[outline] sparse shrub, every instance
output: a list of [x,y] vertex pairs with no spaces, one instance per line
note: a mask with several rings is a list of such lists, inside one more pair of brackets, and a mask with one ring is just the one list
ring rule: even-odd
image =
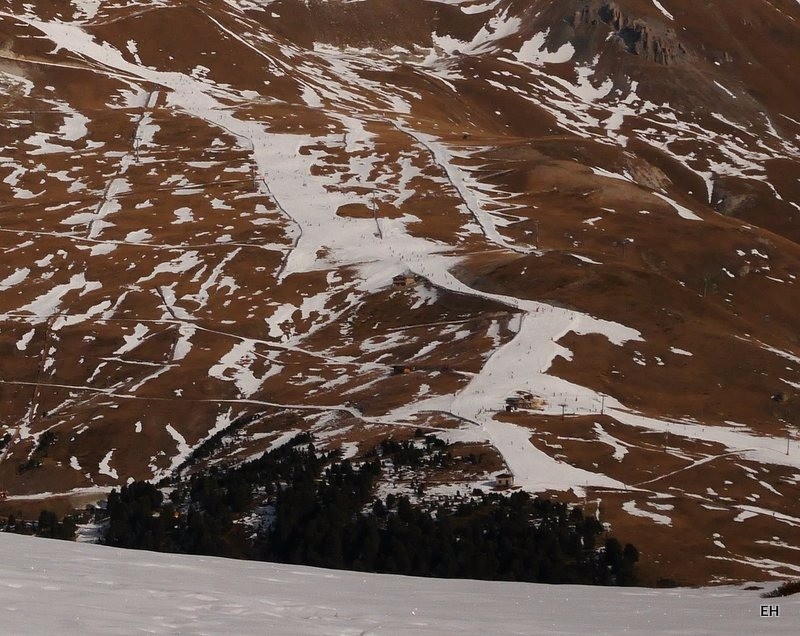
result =
[[41,467],[42,461],[34,457],[32,457],[24,462],[20,463],[17,468],[17,473],[22,474],[28,471]]
[[40,437],[36,448],[35,453],[47,455],[47,449],[54,444],[57,438],[55,434],[49,430],[43,433]]

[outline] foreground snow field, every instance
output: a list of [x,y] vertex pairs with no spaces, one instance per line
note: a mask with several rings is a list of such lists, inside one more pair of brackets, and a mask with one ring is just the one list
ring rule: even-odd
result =
[[[761,599],[756,592],[733,587],[659,590],[636,588],[604,588],[430,579],[336,571],[286,565],[134,551],[0,534],[0,612],[4,633],[46,633],[115,634],[151,633],[258,634],[631,634],[648,633],[697,634],[789,633],[799,625],[800,598]],[[778,605],[778,617],[761,617],[761,605]]]

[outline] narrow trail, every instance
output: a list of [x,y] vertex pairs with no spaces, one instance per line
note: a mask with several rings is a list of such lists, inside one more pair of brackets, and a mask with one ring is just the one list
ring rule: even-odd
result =
[[140,133],[145,121],[152,112],[158,99],[158,91],[152,89],[147,95],[144,105],[136,121],[131,140],[131,149],[119,159],[116,172],[108,178],[99,201],[96,206],[91,219],[86,228],[86,239],[96,239],[99,233],[95,237],[93,230],[96,221],[102,221],[106,217],[102,213],[104,208],[111,205],[112,200],[116,202],[117,191],[113,189],[116,182],[121,181],[126,184],[123,177],[127,172],[132,163],[139,163],[139,145]]
[[500,235],[490,218],[489,214],[480,209],[480,204],[461,178],[454,175],[455,169],[453,165],[440,156],[429,140],[424,139],[427,135],[410,129],[396,121],[386,120],[390,124],[398,131],[408,136],[428,152],[433,164],[439,168],[452,188],[458,195],[463,204],[480,228],[485,239],[489,242],[512,252],[523,254],[532,253],[533,249],[522,248],[508,241]]
[[269,186],[266,176],[262,176],[261,182],[266,193],[271,199],[283,216],[296,228],[296,232],[292,237],[292,245],[288,250],[284,250],[279,267],[276,271],[276,281],[279,285],[283,281],[288,262],[293,251],[297,249],[299,244],[303,237],[303,227],[289,214],[284,206],[272,192]]
[[0,228],[0,232],[18,235],[45,236],[82,243],[100,245],[111,245],[130,248],[148,250],[181,251],[196,251],[201,250],[216,251],[237,248],[246,248],[259,249],[271,252],[286,248],[286,246],[275,244],[228,242],[222,242],[191,244],[150,243],[142,241],[133,242],[90,238],[64,233],[29,230],[20,230]]
[[[651,484],[705,464],[724,457],[739,455],[743,451],[732,451],[721,454],[707,457],[696,461],[684,467],[659,476],[652,479],[636,483],[635,486],[641,486]],[[752,449],[743,449],[746,450],[754,450]]]

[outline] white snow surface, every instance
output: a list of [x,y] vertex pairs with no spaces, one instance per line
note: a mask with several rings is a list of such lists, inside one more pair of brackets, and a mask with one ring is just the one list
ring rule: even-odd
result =
[[116,470],[110,467],[110,462],[115,449],[108,450],[108,452],[100,463],[99,468],[99,472],[112,478],[113,479],[118,479],[118,475]]
[[670,20],[674,20],[673,15],[666,9],[662,3],[657,0],[653,0],[653,4],[660,10],[662,14]]
[[554,52],[550,52],[546,48],[545,42],[550,30],[537,34],[532,38],[525,42],[515,56],[518,61],[529,64],[540,65],[547,63],[563,63],[571,60],[575,52],[574,47],[569,43],[564,44]]
[[[736,587],[655,589],[598,587],[433,579],[326,570],[299,566],[136,551],[5,534],[0,534],[0,605],[5,633],[114,634],[223,634],[315,635],[320,634],[482,634],[743,634],[788,634],[800,614],[800,597],[762,600],[758,591],[745,591]],[[781,607],[778,618],[761,618],[760,606],[767,603]]]
[[674,208],[681,218],[683,218],[687,220],[702,221],[703,219],[687,208],[679,204],[672,199],[660,193],[654,192],[654,195],[668,203]]

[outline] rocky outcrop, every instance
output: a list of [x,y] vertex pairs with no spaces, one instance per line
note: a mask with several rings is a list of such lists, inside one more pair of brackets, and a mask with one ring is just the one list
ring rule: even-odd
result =
[[629,173],[635,182],[642,187],[652,190],[665,190],[673,184],[669,177],[659,168],[640,158],[631,157],[626,162],[626,166]]
[[591,2],[576,10],[571,19],[574,28],[597,26],[598,21],[611,27],[627,52],[659,64],[668,65],[674,64],[686,56],[687,50],[678,39],[675,31],[654,20],[650,21],[629,14],[615,2]]
[[740,216],[749,212],[758,204],[758,191],[746,180],[729,177],[715,180],[711,198],[711,203],[714,209],[719,213],[726,216]]

